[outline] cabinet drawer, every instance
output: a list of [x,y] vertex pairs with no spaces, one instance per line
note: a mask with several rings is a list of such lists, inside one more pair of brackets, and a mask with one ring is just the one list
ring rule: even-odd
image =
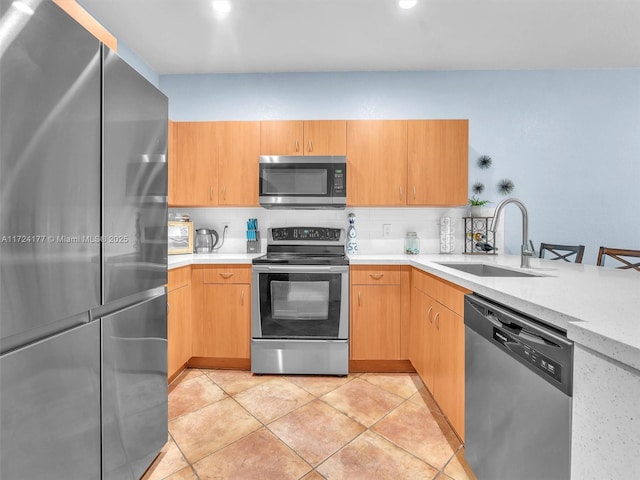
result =
[[382,265],[378,266],[366,265],[364,266],[352,266],[350,270],[351,280],[351,284],[400,284],[401,272],[401,265]]
[[190,284],[191,268],[190,266],[180,267],[182,268],[173,269],[168,271],[168,292],[184,286],[188,286]]
[[464,295],[471,292],[461,287],[440,279],[416,269],[412,269],[412,286],[425,293],[460,316],[464,316]]
[[213,266],[207,266],[204,270],[204,275],[203,279],[204,283],[229,284],[251,284],[251,265],[215,265]]

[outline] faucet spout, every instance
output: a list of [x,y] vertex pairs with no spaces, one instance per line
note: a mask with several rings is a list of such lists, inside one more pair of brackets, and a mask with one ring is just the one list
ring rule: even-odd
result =
[[522,214],[522,233],[521,256],[521,268],[530,268],[529,258],[533,256],[533,251],[529,249],[528,228],[528,212],[523,202],[516,198],[508,198],[498,203],[496,208],[492,222],[489,229],[494,235],[494,239],[496,229],[501,213],[505,206],[512,203],[518,206]]

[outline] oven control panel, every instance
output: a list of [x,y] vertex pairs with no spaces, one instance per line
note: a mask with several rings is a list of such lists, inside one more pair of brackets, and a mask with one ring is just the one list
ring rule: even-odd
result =
[[340,241],[340,237],[342,229],[336,228],[310,227],[285,227],[281,228],[271,228],[273,241]]

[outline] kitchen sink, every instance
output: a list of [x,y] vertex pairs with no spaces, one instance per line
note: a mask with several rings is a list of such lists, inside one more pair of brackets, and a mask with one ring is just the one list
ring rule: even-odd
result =
[[474,275],[484,277],[539,277],[540,275],[519,270],[517,270],[480,263],[462,263],[436,262],[440,265]]

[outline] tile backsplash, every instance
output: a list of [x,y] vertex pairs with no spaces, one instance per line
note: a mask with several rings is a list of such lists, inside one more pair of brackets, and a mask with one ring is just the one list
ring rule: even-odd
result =
[[[246,223],[249,218],[258,218],[258,230],[262,233],[262,253],[266,249],[266,229],[272,227],[297,226],[322,226],[347,229],[348,225],[347,217],[349,213],[355,213],[359,254],[399,254],[403,253],[405,234],[410,231],[415,231],[420,239],[420,252],[424,254],[440,254],[440,217],[451,217],[451,223],[454,229],[455,243],[454,253],[464,252],[464,226],[462,217],[467,215],[468,211],[467,207],[445,208],[381,208],[355,207],[342,210],[268,210],[260,207],[250,208],[224,208],[171,208],[169,213],[189,213],[194,223],[194,228],[213,228],[221,236],[225,225],[229,225],[224,244],[218,252],[223,253],[245,252],[246,242]],[[391,225],[389,236],[384,237],[384,225]],[[501,235],[498,235],[498,247],[501,247]]]

